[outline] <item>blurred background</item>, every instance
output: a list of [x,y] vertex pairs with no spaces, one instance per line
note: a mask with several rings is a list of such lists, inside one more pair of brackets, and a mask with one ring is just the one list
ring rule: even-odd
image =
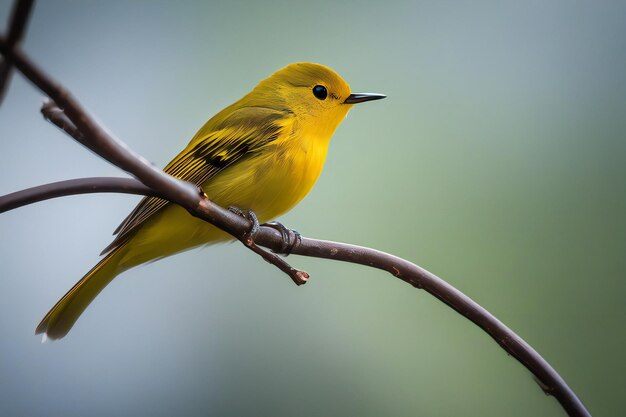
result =
[[[163,167],[210,116],[248,92],[258,81],[295,60],[321,62],[341,73],[355,91],[386,93],[386,100],[355,107],[333,137],[324,172],[310,195],[281,221],[306,236],[354,243],[387,251],[426,267],[469,295],[528,341],[558,370],[595,416],[616,416],[625,408],[626,230],[626,3],[605,1],[451,2],[427,1],[391,2],[279,1],[267,2],[43,1],[36,4],[23,47],[32,58],[73,92],[95,116],[132,148]],[[482,331],[432,297],[382,272],[357,266],[291,256],[288,261],[312,274],[311,282],[299,289],[284,275],[236,243],[195,250],[127,272],[112,283],[89,308],[66,339],[41,345],[33,330],[44,314],[98,259],[98,252],[111,241],[111,232],[139,200],[135,196],[100,194],[51,200],[3,214],[0,219],[0,416],[415,416],[563,416],[555,399],[544,395],[528,372]],[[16,73],[0,114],[0,194],[48,182],[78,177],[124,175],[43,121],[38,111],[44,97]],[[7,23],[12,1],[0,0],[0,22]]]

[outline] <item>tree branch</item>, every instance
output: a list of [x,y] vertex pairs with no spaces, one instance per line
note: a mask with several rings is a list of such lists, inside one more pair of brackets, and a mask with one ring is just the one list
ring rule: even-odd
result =
[[[7,42],[9,48],[12,48],[19,44],[25,32],[29,16],[33,6],[34,0],[22,0],[15,3],[13,8],[6,42]],[[11,76],[11,67],[8,61],[4,60],[0,60],[0,104],[2,104]]]
[[[360,264],[384,270],[416,287],[425,290],[473,322],[487,333],[506,351],[533,373],[546,393],[555,396],[570,416],[590,416],[588,412],[572,390],[551,366],[530,346],[516,334],[470,298],[433,274],[406,260],[372,249],[341,243],[302,238],[295,239],[291,253],[300,255],[331,259]],[[186,208],[192,214],[207,221],[241,239],[250,228],[249,221],[212,203],[193,186],[171,177],[154,167],[119,141],[113,138],[93,120],[72,96],[33,64],[18,50],[12,50],[4,39],[0,37],[0,52],[29,79],[59,105],[82,139],[75,138],[88,147],[111,162],[139,178],[146,186],[165,198]],[[276,252],[281,251],[285,244],[281,233],[270,227],[261,227],[255,237],[255,242]],[[101,185],[100,189],[110,191],[115,188],[113,183]],[[48,188],[45,195],[52,196],[63,195],[62,191],[50,192]],[[33,192],[27,201],[39,201],[44,198],[33,197],[38,192]],[[97,192],[97,187],[90,192]],[[7,201],[4,196],[0,201]],[[126,193],[128,188],[122,188]]]
[[[50,121],[69,133],[73,138],[105,159],[133,175],[150,188],[157,190],[168,200],[182,206],[195,216],[212,223],[241,241],[252,225],[249,221],[244,219],[245,228],[234,228],[232,224],[242,224],[223,221],[224,217],[215,214],[224,209],[212,203],[200,189],[193,184],[179,180],[167,174],[155,167],[125,144],[112,136],[95,121],[71,94],[40,69],[17,48],[10,49],[5,40],[0,37],[0,51],[5,57],[10,62],[54,102],[44,104],[42,111],[45,117],[51,116]],[[277,266],[284,272],[298,285],[305,283],[306,272],[296,270],[275,255],[252,245],[245,245],[267,261]]]
[[113,164],[134,175],[149,187],[163,191],[164,195],[170,200],[175,201],[189,209],[194,209],[199,205],[200,199],[197,186],[180,181],[158,169],[103,129],[68,91],[49,77],[23,54],[18,48],[11,49],[5,39],[0,38],[0,51],[20,72],[58,105],[82,134],[75,139]]
[[0,213],[12,210],[27,205],[54,198],[73,195],[95,193],[122,193],[161,197],[162,195],[135,179],[129,178],[105,177],[92,177],[55,182],[22,190],[2,196],[0,196]]
[[[406,260],[374,249],[343,243],[301,237],[297,239],[289,236],[288,241],[294,242],[291,248],[291,254],[341,261],[358,264],[383,270],[419,289],[427,291],[481,328],[507,352],[533,373],[545,393],[555,396],[570,416],[591,416],[582,403],[556,371],[525,341],[481,306],[457,289],[430,272]],[[145,186],[135,179],[111,178],[103,178],[77,179],[48,184],[20,191],[0,197],[0,213],[21,206],[50,198],[76,194],[83,190],[87,193],[104,192],[139,193]],[[276,252],[283,250],[283,236],[273,228],[262,225],[254,241]],[[234,221],[246,222],[243,218],[223,209],[218,215],[230,213]]]

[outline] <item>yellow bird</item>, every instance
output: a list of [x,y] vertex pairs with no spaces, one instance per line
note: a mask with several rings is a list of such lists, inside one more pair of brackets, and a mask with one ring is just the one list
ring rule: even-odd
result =
[[[322,170],[331,136],[354,104],[384,98],[381,94],[354,94],[347,83],[334,71],[325,66],[312,63],[294,63],[280,70],[261,82],[246,96],[219,112],[200,129],[184,150],[166,166],[165,172],[180,179],[197,184],[213,202],[221,206],[253,211],[261,222],[272,220],[291,209],[309,193]],[[44,333],[44,338],[59,339],[66,335],[89,304],[117,275],[135,266],[199,246],[232,239],[230,235],[209,224],[190,215],[185,209],[158,198],[146,196],[114,232],[117,236],[103,252],[106,256],[61,298],[36,328],[36,334]]]

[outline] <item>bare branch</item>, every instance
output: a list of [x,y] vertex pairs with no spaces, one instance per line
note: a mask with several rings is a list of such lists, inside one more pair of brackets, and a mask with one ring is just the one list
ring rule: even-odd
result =
[[[506,351],[533,373],[546,393],[555,396],[570,416],[590,416],[589,412],[562,378],[536,351],[511,330],[471,299],[433,274],[406,260],[372,249],[341,243],[302,238],[295,241],[290,253],[308,256],[351,262],[384,270],[416,287],[425,290],[476,324],[493,338]],[[18,50],[11,50],[4,39],[0,38],[0,51],[29,79],[59,105],[82,137],[79,141],[111,162],[133,174],[149,187],[170,201],[185,207],[192,214],[207,221],[241,239],[251,227],[249,221],[212,203],[189,184],[175,179],[153,167],[142,158],[105,132],[85,111],[73,97],[34,65]],[[278,252],[284,249],[285,243],[281,233],[270,227],[261,227],[255,236],[255,243]]]
[[[297,286],[305,283],[309,277],[307,273],[294,268],[281,258],[257,246],[254,240],[246,232],[242,235],[233,233],[229,224],[222,229],[230,233],[241,241],[248,248],[260,256],[269,263],[277,267],[291,278]],[[90,143],[67,116],[52,100],[43,105],[41,111],[45,118],[67,133],[79,142],[91,149]],[[203,214],[189,210],[192,215],[203,218]],[[198,198],[208,200],[203,193],[199,193]],[[158,196],[164,196],[160,192]],[[149,192],[154,192],[151,188]]]
[[100,127],[82,106],[73,97],[70,93],[49,77],[33,63],[17,48],[10,49],[5,39],[0,38],[0,52],[23,74],[58,105],[83,135],[88,141],[74,138],[110,162],[135,176],[148,186],[155,189],[162,190],[169,200],[178,202],[189,210],[197,207],[200,201],[200,196],[195,185],[180,181],[164,173]]
[[146,186],[137,180],[130,178],[102,177],[92,177],[55,182],[22,190],[9,194],[0,197],[0,213],[8,211],[24,206],[49,199],[71,195],[95,193],[123,193],[162,197],[161,194]]
[[[372,249],[348,244],[299,237],[299,239],[287,238],[288,242],[295,242],[290,249],[290,253],[304,256],[321,258],[358,264],[383,270],[419,289],[427,291],[481,328],[507,352],[528,369],[536,378],[541,388],[548,394],[554,396],[571,416],[591,416],[582,403],[560,375],[528,344],[524,340],[473,300],[432,273],[408,261],[386,253]],[[0,212],[49,198],[79,193],[81,188],[90,192],[135,192],[146,186],[134,179],[106,178],[87,178],[49,184],[0,197]],[[276,252],[284,251],[284,237],[274,228],[261,226],[255,238],[255,242]],[[218,214],[232,215],[232,219],[227,220],[239,221],[244,230],[247,226],[243,218],[226,210]],[[24,193],[29,198],[13,198],[20,193]],[[11,202],[16,200],[25,202],[19,205]]]
[[[9,48],[12,48],[20,43],[25,31],[34,0],[20,0],[15,3],[13,8],[6,42]],[[11,72],[11,65],[5,60],[0,60],[0,106],[2,103],[10,82]]]
[[[9,49],[4,39],[0,38],[0,51],[32,82],[52,99],[55,104],[47,103],[41,108],[44,116],[70,134],[76,140],[110,162],[133,175],[150,188],[157,190],[167,199],[184,207],[193,215],[210,222],[240,240],[250,228],[250,222],[244,219],[248,228],[235,230],[230,222],[222,222],[220,217],[213,214],[223,209],[209,201],[204,193],[192,184],[178,180],[155,167],[144,158],[130,149],[129,147],[106,132],[68,92],[40,69],[16,48]],[[245,245],[288,274],[295,282],[299,283],[290,266],[274,254],[251,246]]]

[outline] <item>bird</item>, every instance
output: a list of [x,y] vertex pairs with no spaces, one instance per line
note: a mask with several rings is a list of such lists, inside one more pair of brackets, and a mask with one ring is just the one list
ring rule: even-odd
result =
[[[289,211],[309,193],[322,171],[331,137],[354,104],[385,98],[382,94],[352,93],[347,82],[333,70],[321,64],[301,62],[288,65],[262,81],[244,97],[219,112],[204,124],[186,146],[164,169],[167,174],[195,184],[216,204],[254,213],[259,222],[267,222]],[[212,225],[191,215],[183,207],[156,197],[144,197],[114,232],[115,238],[100,255],[106,255],[54,305],[36,328],[36,334],[43,334],[44,339],[60,339],[67,335],[82,313],[102,290],[117,276],[130,268],[200,246],[231,240],[232,236]]]

